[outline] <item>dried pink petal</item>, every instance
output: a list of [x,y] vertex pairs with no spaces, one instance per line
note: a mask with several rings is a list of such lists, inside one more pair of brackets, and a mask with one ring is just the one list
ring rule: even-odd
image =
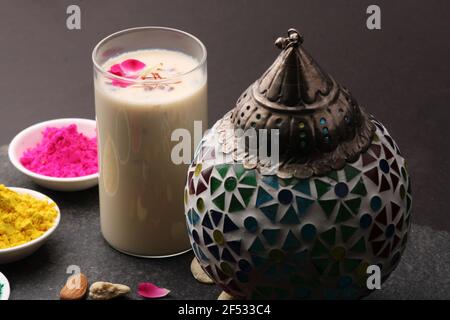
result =
[[161,288],[152,283],[148,282],[142,282],[144,283],[139,283],[138,288],[138,294],[143,297],[151,299],[160,298],[167,296],[170,292],[170,290],[163,288]]
[[120,63],[120,65],[125,74],[129,74],[134,73],[138,71],[143,69],[146,65],[146,64],[136,59],[128,59],[124,61]]
[[120,76],[125,76],[125,74],[120,64],[113,64],[108,71],[109,72],[115,75]]
[[[146,65],[142,62],[136,59],[127,59],[120,63],[112,65],[108,71],[109,72],[114,75],[131,79],[137,79],[139,75],[137,73],[138,71],[143,69]],[[133,83],[121,80],[113,79],[112,81],[112,85],[124,88],[132,84]]]
[[131,85],[133,83],[129,82],[128,82],[120,80],[113,79],[112,81],[112,85],[115,86],[116,86],[120,87],[125,88]]

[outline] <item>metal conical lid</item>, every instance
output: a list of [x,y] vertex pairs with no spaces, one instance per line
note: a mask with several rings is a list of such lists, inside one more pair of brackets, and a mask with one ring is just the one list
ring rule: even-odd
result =
[[229,121],[234,129],[278,129],[280,158],[279,168],[281,176],[309,177],[315,174],[322,175],[333,169],[341,169],[347,161],[355,161],[361,152],[366,150],[370,144],[375,129],[367,114],[360,107],[348,90],[341,86],[312,59],[302,46],[303,39],[295,29],[289,29],[287,37],[278,38],[275,43],[282,51],[269,69],[242,94],[228,120],[224,124]]
[[300,45],[303,41],[296,30],[293,29],[289,30],[287,38],[279,38],[275,43],[282,51],[271,67],[267,70],[259,80],[255,94],[255,98],[261,103],[270,108],[295,112],[303,110],[307,108],[316,108],[321,100],[328,95],[333,87],[333,82],[326,72],[324,72],[304,50]]

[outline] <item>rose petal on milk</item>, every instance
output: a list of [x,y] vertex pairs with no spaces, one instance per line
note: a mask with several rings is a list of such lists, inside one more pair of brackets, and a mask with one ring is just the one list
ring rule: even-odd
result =
[[115,75],[120,76],[125,76],[125,74],[120,64],[113,64],[108,71],[109,72]]
[[[137,79],[138,77],[137,72],[143,69],[146,65],[146,64],[136,59],[127,59],[120,63],[112,65],[108,71],[112,74],[122,77],[132,79]],[[124,80],[113,79],[111,85],[124,88],[132,84],[132,82],[122,81]]]
[[136,59],[128,59],[120,63],[120,65],[123,71],[127,74],[131,74],[141,70],[146,66],[146,64]]

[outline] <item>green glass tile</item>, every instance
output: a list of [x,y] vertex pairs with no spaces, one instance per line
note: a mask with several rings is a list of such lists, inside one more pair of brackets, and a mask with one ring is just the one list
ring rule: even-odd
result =
[[356,194],[358,195],[365,196],[367,194],[367,190],[366,189],[363,181],[361,177],[360,180],[358,182],[351,191],[352,194]]
[[273,200],[273,198],[266,190],[261,187],[259,187],[258,190],[256,202],[255,206],[258,207],[259,207],[263,204],[272,200]]
[[287,251],[291,251],[296,249],[300,246],[300,242],[290,230],[287,235],[284,243],[282,249]]
[[[236,274],[237,281],[244,284],[249,282],[249,275],[246,273],[239,271],[237,271]],[[227,285],[230,289],[232,281]],[[236,283],[236,287],[234,289],[238,288],[239,290],[237,291],[240,291],[239,287]]]
[[297,196],[296,197],[296,201],[299,214],[302,215],[306,214],[309,208],[314,202],[314,200],[309,199]]
[[278,177],[274,175],[270,176],[265,176],[262,178],[263,182],[275,189],[277,190],[279,187]]
[[273,289],[272,287],[264,286],[257,286],[256,289],[264,299],[266,299],[270,297],[272,295]]
[[264,298],[258,291],[254,290],[251,293],[251,299],[254,300],[263,300]]
[[291,264],[286,263],[282,265],[282,273],[279,273],[284,277],[282,278],[286,278],[286,277],[296,273],[298,272],[298,267],[296,266],[291,265]]
[[330,190],[331,186],[331,185],[327,183],[317,179],[314,180],[314,181],[317,193],[317,197],[320,198],[326,193]]
[[267,263],[267,259],[263,257],[258,256],[253,254],[252,256],[252,260],[253,264],[256,268],[258,268],[266,264]]
[[361,198],[354,198],[356,199],[352,199],[344,201],[345,203],[348,207],[353,213],[355,215],[359,213],[359,211],[361,203]]
[[231,213],[243,210],[245,208],[234,194],[232,196],[228,210]]
[[277,214],[278,206],[278,204],[274,204],[272,205],[260,208],[260,209],[264,214],[271,222],[275,223]]
[[331,266],[329,271],[328,274],[328,275],[336,277],[337,276],[340,274],[340,266],[339,262],[334,262]]
[[198,198],[197,201],[196,206],[198,211],[201,213],[205,210],[205,206],[204,201],[202,198]]
[[245,173],[245,169],[243,165],[241,164],[235,164],[234,167],[234,171],[237,179],[239,180],[244,173]]
[[307,287],[300,287],[300,286],[295,289],[295,296],[294,294],[295,299],[306,299],[310,297],[311,293],[311,289]]
[[364,236],[362,236],[353,246],[350,250],[351,251],[355,253],[364,253],[366,251],[365,240]]
[[225,192],[224,192],[217,197],[212,200],[212,201],[220,210],[224,211],[225,209]]
[[329,260],[327,259],[315,259],[314,258],[313,263],[320,275],[324,274],[325,271],[329,263]]
[[224,245],[225,243],[225,241],[222,233],[218,230],[214,230],[213,234],[213,238],[215,242],[219,245]]
[[[272,264],[264,271],[264,276],[268,278],[273,279],[277,277],[278,271],[276,265]],[[271,261],[272,263],[275,261]],[[270,258],[269,260],[271,260]]]
[[404,180],[407,181],[407,172],[404,166],[403,168],[402,166],[401,170],[401,174]]
[[339,246],[332,248],[330,251],[331,256],[336,260],[338,261],[342,261],[345,258],[346,254],[346,249],[342,246]]
[[[318,282],[318,278],[314,276],[311,276],[303,277],[297,274],[297,275],[292,276],[290,280],[292,282],[294,282],[293,279],[294,281],[293,277],[297,277],[296,278],[295,280],[297,284],[305,286],[312,288],[316,288],[320,287],[320,283]],[[318,259],[315,261],[319,261],[324,260],[325,264],[324,268],[325,270],[327,266],[329,261],[326,259]]]
[[282,263],[285,258],[285,254],[282,250],[278,249],[272,249],[269,253],[269,260],[276,263]]
[[281,263],[277,265],[278,273],[278,278],[282,281],[288,280],[289,282],[289,278],[294,274],[298,273],[299,269],[300,268],[296,268],[296,266],[291,264],[290,262],[292,261],[291,256],[292,252],[289,253],[283,252],[287,254]]
[[340,230],[341,228],[341,233],[342,239],[344,242],[348,241],[353,235],[356,232],[357,228],[349,226],[343,225],[341,225]]
[[338,176],[338,174],[336,170],[334,170],[330,171],[327,175],[327,177],[328,177],[337,182],[339,181]]
[[291,205],[283,217],[280,221],[280,223],[285,224],[299,224],[300,222],[298,218],[297,214],[292,206]]
[[278,239],[280,233],[280,229],[264,229],[262,232],[262,234],[266,240],[269,245],[275,245]]
[[215,167],[217,171],[222,178],[226,178],[225,177],[229,169],[230,165],[228,164],[221,164],[223,165],[218,165]]
[[226,262],[222,262],[220,265],[220,267],[224,273],[230,276],[232,276],[234,272],[233,273],[233,268],[227,263]]
[[360,170],[357,169],[352,166],[347,164],[344,168],[345,175],[346,177],[346,181],[349,182],[355,177],[360,174]]
[[324,232],[320,235],[321,239],[325,241],[329,246],[334,246],[336,238],[336,228],[334,227]]
[[293,260],[294,260],[296,264],[295,266],[297,267],[304,264],[307,261],[308,257],[308,252],[306,249],[301,251],[293,254]]
[[352,217],[352,215],[350,211],[341,203],[336,217],[335,222],[338,223],[346,221]]
[[328,249],[323,245],[321,241],[317,240],[314,245],[313,249],[311,251],[311,257],[317,257],[322,256],[328,253]]
[[281,288],[275,288],[274,291],[274,295],[275,295],[277,299],[282,300],[286,299],[290,296],[289,293],[290,292],[285,289]]
[[336,200],[318,200],[319,205],[320,205],[327,217],[328,218],[330,217],[338,201]]
[[211,177],[210,183],[211,187],[211,195],[213,195],[215,191],[219,188],[222,182],[216,178],[215,177]]
[[254,188],[238,188],[238,190],[241,196],[244,201],[246,207],[249,203],[251,198],[252,197],[255,190]]
[[258,254],[262,252],[264,252],[265,249],[263,244],[259,238],[257,236],[248,250],[249,252],[254,254]]
[[229,177],[225,180],[224,185],[224,187],[226,191],[231,192],[236,188],[237,184],[237,179],[234,177]]
[[362,260],[358,259],[345,259],[343,262],[344,271],[349,273],[356,269],[360,264]]
[[244,185],[255,186],[255,187],[257,186],[256,175],[254,170],[247,171],[247,174],[241,179],[239,183]]
[[311,196],[310,185],[310,180],[308,179],[302,179],[298,181],[298,183],[292,188],[295,190],[307,195]]
[[304,280],[301,276],[297,275],[292,275],[289,280],[291,283],[297,286],[303,285],[304,284]]

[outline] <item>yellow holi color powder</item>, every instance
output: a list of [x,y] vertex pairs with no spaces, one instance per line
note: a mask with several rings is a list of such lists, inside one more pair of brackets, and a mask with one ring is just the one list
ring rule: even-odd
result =
[[54,225],[56,218],[58,214],[54,203],[50,203],[45,200],[39,200],[27,194],[20,194],[11,190],[0,184],[0,249],[4,249],[20,245],[31,241],[41,236]]

